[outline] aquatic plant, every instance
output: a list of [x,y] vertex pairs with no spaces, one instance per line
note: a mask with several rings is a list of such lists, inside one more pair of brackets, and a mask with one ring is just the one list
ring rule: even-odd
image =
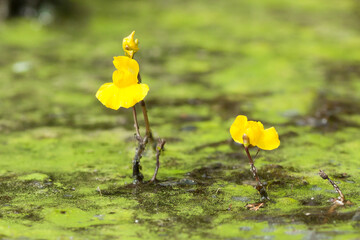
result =
[[[141,83],[141,79],[139,71],[139,65],[137,61],[133,59],[135,53],[139,50],[138,43],[138,39],[134,39],[135,30],[131,34],[123,39],[122,46],[126,56],[120,56],[114,57],[113,63],[116,69],[112,76],[113,82],[103,84],[96,93],[96,97],[102,104],[111,109],[117,110],[121,107],[126,108],[132,107],[133,113],[135,132],[136,130],[135,137],[138,142],[138,146],[132,162],[133,164],[133,177],[135,183],[142,182],[144,177],[141,173],[140,161],[143,153],[149,140],[152,141],[153,137],[150,126],[146,105],[144,100],[149,90],[148,85]],[[137,118],[137,115],[135,106],[138,102],[141,105],[146,129],[146,133],[144,137],[141,136]],[[159,160],[161,151],[163,150],[165,143],[165,139],[159,139],[156,149],[156,165],[154,174],[150,182],[155,182],[160,164]]]
[[[278,134],[274,127],[268,128],[266,130],[261,122],[252,121],[248,121],[247,117],[243,115],[238,115],[230,128],[230,133],[234,141],[243,145],[248,158],[252,173],[257,182],[256,188],[259,192],[261,196],[261,201],[269,200],[268,194],[257,173],[257,170],[254,164],[254,161],[249,151],[249,147],[253,146],[258,148],[257,155],[261,149],[266,150],[272,150],[278,148],[280,144]],[[263,204],[259,205],[262,206]]]

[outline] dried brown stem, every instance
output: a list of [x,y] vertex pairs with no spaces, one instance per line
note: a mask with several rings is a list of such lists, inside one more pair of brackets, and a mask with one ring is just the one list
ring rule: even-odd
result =
[[251,170],[254,178],[256,179],[257,183],[256,189],[259,191],[261,198],[262,202],[263,201],[269,200],[269,199],[268,195],[264,186],[261,182],[257,173],[257,170],[254,164],[254,162],[250,154],[248,147],[243,146],[248,157],[250,166],[251,166]]
[[339,199],[343,205],[344,203],[345,205],[346,201],[345,196],[343,194],[340,189],[335,183],[335,182],[331,180],[328,176],[323,170],[319,170],[320,172],[319,171],[320,178],[321,176],[324,180],[328,180],[330,183],[334,188],[339,195],[340,196]]
[[158,143],[156,149],[156,166],[153,177],[151,177],[153,178],[149,181],[152,182],[156,181],[156,177],[160,166],[160,156],[166,142],[164,139],[158,139]]

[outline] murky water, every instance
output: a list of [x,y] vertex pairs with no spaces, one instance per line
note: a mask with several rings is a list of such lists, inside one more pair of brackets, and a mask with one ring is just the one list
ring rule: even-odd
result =
[[[79,1],[71,16],[56,16],[51,24],[35,19],[14,18],[0,23],[0,160],[0,237],[7,239],[273,239],[358,239],[360,232],[359,162],[360,90],[360,34],[358,26],[358,1],[285,1],[279,0],[257,1],[143,1]],[[146,99],[154,136],[167,139],[156,184],[132,185],[131,162],[136,146],[131,110],[121,109],[117,111],[106,109],[93,96],[100,85],[111,80],[113,56],[122,55],[120,40],[135,29],[141,48],[136,57],[140,64],[143,82],[149,85],[150,91]],[[230,140],[229,127],[238,114],[246,114],[250,119],[263,121],[265,128],[275,126],[280,135],[281,144],[278,150],[260,152],[256,164],[261,179],[265,182],[271,201],[257,211],[248,211],[244,205],[260,200],[243,148]],[[336,182],[352,205],[332,209],[330,199],[338,196],[330,184],[317,175],[321,168]],[[149,145],[142,160],[142,172],[149,181],[155,168],[155,153]],[[140,129],[146,129],[140,116]]]

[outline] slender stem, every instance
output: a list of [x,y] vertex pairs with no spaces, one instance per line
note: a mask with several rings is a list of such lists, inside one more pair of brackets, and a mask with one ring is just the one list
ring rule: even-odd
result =
[[[152,132],[151,132],[149,120],[147,112],[146,104],[144,100],[140,101],[140,103],[142,109],[144,118],[146,129],[146,136],[151,140],[153,140]],[[137,78],[138,78],[138,82],[141,83],[142,81],[141,76],[139,71]],[[132,57],[130,58],[133,58],[135,54],[135,52]]]
[[261,149],[259,147],[254,157],[254,159],[255,161]]
[[261,200],[269,200],[269,199],[268,195],[264,186],[261,182],[257,173],[257,170],[254,164],[254,162],[247,147],[244,146],[245,151],[248,157],[250,166],[251,166],[251,170],[254,178],[256,179],[257,183],[256,189],[258,190],[261,196]]
[[156,177],[160,166],[160,155],[163,149],[166,142],[164,139],[159,139],[158,142],[156,149],[156,166],[153,177],[151,177],[153,178],[149,181],[152,182],[156,181]]
[[136,132],[136,139],[139,140],[141,139],[141,136],[138,123],[136,110],[135,105],[133,107],[133,111],[134,125]]
[[[140,104],[142,108],[143,114],[146,130],[146,137],[147,135],[150,140],[153,140],[153,138],[151,130],[148,116],[147,111],[145,100],[141,100],[143,101],[140,101]],[[141,76],[139,71],[138,76],[138,82],[141,83]]]
[[134,125],[136,132],[135,137],[138,142],[138,146],[136,149],[135,155],[132,162],[133,164],[133,177],[135,182],[142,182],[143,178],[143,176],[141,173],[141,168],[140,161],[142,157],[142,155],[145,149],[147,140],[147,137],[144,138],[144,140],[141,136],[138,123],[136,109],[134,105],[133,107],[133,111]]
[[260,180],[258,176],[256,166],[255,168],[254,162],[252,158],[248,149],[248,147],[244,147],[246,153],[248,157],[250,166],[251,166],[251,170],[253,174],[253,177],[257,180],[255,181],[260,182]]
[[343,203],[345,203],[345,197],[338,186],[336,185],[334,181],[331,180],[328,176],[323,170],[319,170],[319,175],[325,180],[327,179],[334,188],[339,195],[340,197],[340,201]]
[[152,131],[151,133],[150,125],[147,112],[146,104],[144,100],[143,100],[139,102],[141,103],[140,104],[142,108],[144,119],[146,130],[146,136],[151,140],[153,140]]

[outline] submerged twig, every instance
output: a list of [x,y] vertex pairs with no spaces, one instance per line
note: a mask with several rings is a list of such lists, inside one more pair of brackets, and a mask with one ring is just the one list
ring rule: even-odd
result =
[[346,201],[344,194],[341,191],[339,187],[335,184],[335,182],[331,180],[328,176],[323,170],[319,170],[319,174],[324,180],[328,180],[332,185],[336,191],[339,195],[339,198],[333,202],[335,203],[333,204],[343,205],[347,202]]
[[248,157],[250,166],[251,166],[251,170],[254,178],[256,179],[257,183],[256,188],[259,192],[261,197],[261,201],[263,201],[270,200],[267,193],[265,188],[263,184],[261,182],[259,177],[257,173],[257,170],[254,164],[254,162],[250,154],[248,147],[244,146],[245,151]]
[[160,156],[166,142],[164,139],[160,139],[159,138],[158,143],[156,147],[156,166],[153,177],[151,177],[153,178],[149,181],[152,182],[156,181],[156,177],[160,166]]

